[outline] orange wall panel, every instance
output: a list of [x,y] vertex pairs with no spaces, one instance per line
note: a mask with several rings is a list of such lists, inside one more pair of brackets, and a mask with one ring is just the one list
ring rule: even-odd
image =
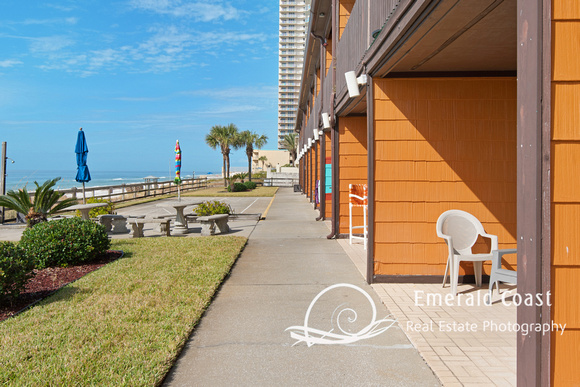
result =
[[552,385],[556,387],[561,386],[579,386],[580,374],[578,363],[578,350],[580,347],[580,330],[569,330],[567,327],[562,336],[559,332],[552,332],[552,359],[557,359],[557,361],[553,361],[552,368]]
[[580,19],[580,2],[576,1],[564,0],[553,0],[553,19]]
[[555,167],[552,171],[553,175],[552,200],[555,202],[580,202],[580,142],[570,143],[556,143],[552,144],[552,159]]
[[[349,234],[349,184],[366,184],[368,179],[367,168],[367,126],[366,117],[340,117],[338,121],[339,145],[339,204],[339,233],[345,234]],[[362,211],[353,211],[353,225],[357,226],[363,224],[363,220]],[[360,229],[355,233],[361,233]]]
[[[442,240],[436,236],[435,224],[440,214],[449,209],[464,209],[479,218],[488,232],[498,235],[502,248],[516,247],[516,132],[516,82],[514,78],[432,78],[428,79],[375,79],[374,96],[375,158],[375,275],[443,275],[447,258],[447,248]],[[467,263],[459,270],[463,274],[472,274],[472,265]],[[489,241],[481,241],[473,249],[489,249]],[[508,265],[516,269],[516,255],[507,258]],[[484,271],[489,272],[489,264],[484,266]]]
[[552,41],[552,81],[551,110],[552,126],[551,162],[552,184],[551,190],[552,276],[551,287],[553,304],[551,317],[558,323],[566,323],[567,327],[563,335],[558,332],[552,332],[552,349],[551,354],[552,382],[553,386],[565,386],[580,385],[580,367],[578,367],[578,348],[580,348],[580,294],[578,290],[578,277],[580,273],[580,258],[578,253],[580,224],[580,180],[578,176],[580,159],[580,65],[578,58],[580,51],[580,3],[576,1],[553,0]]
[[[331,132],[325,132],[323,136],[325,143],[325,164],[331,164],[332,153],[331,138]],[[331,193],[327,191],[325,201],[325,216],[328,220],[332,218],[332,206]],[[331,179],[331,176],[326,176],[326,185],[331,185],[331,181],[328,180]]]
[[571,266],[571,265],[580,266],[580,203],[574,203],[572,204],[556,204],[552,206],[553,220],[552,227],[559,231],[553,235],[553,264]]
[[578,122],[580,122],[580,83],[571,84],[567,83],[562,84],[556,83],[552,85],[552,92],[551,96],[553,105],[553,113],[552,136],[552,140],[567,140],[580,141],[580,131],[578,128]]
[[356,0],[340,0],[339,3],[339,40],[345,28],[353,8]]
[[[577,286],[580,273],[580,264],[573,268],[565,267],[556,267],[553,272],[552,281],[553,290],[552,293],[552,313],[554,321],[562,324],[567,323],[567,329],[580,329],[580,308],[577,307],[580,305],[580,293]],[[577,291],[570,291],[574,289]]]
[[580,61],[577,60],[580,56],[580,20],[572,21],[560,21],[553,23],[552,34],[552,79],[555,81],[576,81],[580,79]]

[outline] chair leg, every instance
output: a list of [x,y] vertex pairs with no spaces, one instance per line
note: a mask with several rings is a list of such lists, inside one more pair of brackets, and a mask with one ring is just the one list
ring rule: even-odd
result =
[[459,265],[460,261],[457,257],[453,257],[453,261],[451,269],[451,292],[455,297],[457,294],[458,281]]
[[364,221],[363,226],[364,246],[364,250],[367,250],[368,235],[367,216],[367,208],[365,205],[363,208],[363,217]]
[[353,235],[352,228],[352,204],[349,204],[349,242],[352,246],[352,236]]
[[448,272],[449,270],[450,259],[448,256],[448,258],[444,275],[443,284],[442,282],[442,286],[443,288],[445,284],[447,279]]
[[483,262],[479,261],[480,262],[473,262],[475,279],[476,285],[477,287],[481,287],[482,285],[482,266]]

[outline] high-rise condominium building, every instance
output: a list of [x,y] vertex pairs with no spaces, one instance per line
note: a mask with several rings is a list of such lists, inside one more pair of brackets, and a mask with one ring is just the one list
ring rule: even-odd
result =
[[280,0],[279,17],[279,78],[278,101],[278,147],[281,148],[281,142],[285,134],[293,133],[300,89],[306,34],[309,18],[310,0]]

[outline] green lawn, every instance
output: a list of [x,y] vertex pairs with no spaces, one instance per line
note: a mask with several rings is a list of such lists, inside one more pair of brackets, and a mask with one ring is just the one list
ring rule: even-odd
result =
[[130,385],[150,386],[158,384],[169,370],[180,350],[245,244],[246,238],[217,236],[198,238],[144,238],[133,240],[112,240],[112,248],[125,251],[125,257],[94,272],[69,285],[27,312],[0,323],[0,385],[107,385],[111,386]]

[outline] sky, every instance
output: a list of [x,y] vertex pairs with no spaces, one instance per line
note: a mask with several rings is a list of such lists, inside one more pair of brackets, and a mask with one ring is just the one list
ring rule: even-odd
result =
[[[3,0],[0,6],[0,141],[7,141],[7,156],[16,161],[9,168],[32,170],[76,170],[74,149],[79,127],[84,129],[89,149],[88,164],[90,171],[162,171],[173,165],[175,141],[179,140],[182,151],[182,174],[221,172],[222,158],[220,150],[213,150],[205,144],[205,136],[213,126],[233,123],[241,130],[248,130],[267,135],[269,140],[264,149],[276,149],[277,127],[278,2],[270,0],[238,0],[229,2],[218,0],[41,0],[35,1]],[[231,154],[231,166],[247,166],[247,158],[243,149]]]

